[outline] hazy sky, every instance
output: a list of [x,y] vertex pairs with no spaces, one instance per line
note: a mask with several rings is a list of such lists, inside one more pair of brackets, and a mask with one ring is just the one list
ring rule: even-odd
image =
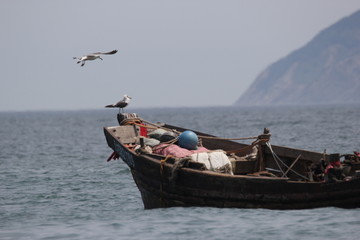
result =
[[[15,110],[29,110],[98,109],[121,99],[125,93],[133,97],[131,107],[211,106],[232,105],[267,66],[306,44],[320,31],[344,17],[349,15],[360,9],[360,0],[141,0],[78,0],[63,0],[59,1],[39,0],[0,0],[1,51],[3,55],[0,59],[1,72],[0,84],[0,111]],[[84,67],[80,67],[72,57],[99,51],[109,51],[114,49],[120,50],[116,55],[104,57],[104,61],[98,60],[86,63]]]

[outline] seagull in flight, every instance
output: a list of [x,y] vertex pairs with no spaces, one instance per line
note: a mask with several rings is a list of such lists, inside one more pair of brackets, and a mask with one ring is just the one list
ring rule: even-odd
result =
[[107,108],[119,108],[119,114],[121,109],[123,113],[123,108],[124,108],[130,103],[130,99],[131,99],[133,98],[125,94],[123,99],[120,101],[119,101],[116,103],[104,106]]
[[99,52],[86,55],[85,55],[81,57],[73,57],[73,59],[78,59],[77,64],[81,63],[81,67],[85,65],[85,61],[92,60],[94,60],[98,58],[102,60],[101,55],[110,55],[114,54],[118,52],[118,50],[113,50],[109,52]]

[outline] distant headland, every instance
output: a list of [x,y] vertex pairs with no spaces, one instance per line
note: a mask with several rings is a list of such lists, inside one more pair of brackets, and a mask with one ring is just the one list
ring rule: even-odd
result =
[[360,103],[360,10],[350,16],[344,18],[322,31],[303,47],[291,53],[287,56],[272,64],[267,68],[257,77],[249,88],[234,104],[239,106],[250,105],[302,105],[325,104],[337,104]]

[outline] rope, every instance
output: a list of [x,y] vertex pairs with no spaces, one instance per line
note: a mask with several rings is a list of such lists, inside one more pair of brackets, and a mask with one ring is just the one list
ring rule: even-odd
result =
[[160,128],[165,130],[168,131],[179,133],[181,132],[178,131],[173,129],[169,129],[164,127],[157,124],[152,123],[148,121],[141,119],[141,121],[150,125],[153,127],[154,127],[154,129]]
[[270,142],[267,142],[266,144],[269,148],[277,165],[282,174],[284,175],[284,173],[278,161],[282,162],[275,153],[272,148]]
[[286,176],[286,175],[293,167],[300,158],[301,157],[301,153],[295,160],[294,162],[293,160],[293,162],[288,169],[287,169],[282,177]]
[[199,137],[207,139],[211,139],[224,140],[244,140],[257,139],[258,137],[259,136],[254,137],[250,137],[236,138],[225,138],[217,137],[209,136],[205,136],[199,135]]
[[[224,140],[247,140],[256,139],[259,137],[257,136],[250,137],[234,138],[226,138],[211,136],[198,135],[199,138],[209,139]],[[149,124],[148,128],[150,128],[154,129],[159,128],[164,129],[164,130],[173,132],[177,133],[181,133],[181,132],[174,129],[169,129],[161,126],[139,118],[141,121],[142,122]],[[136,122],[135,124],[137,124]]]
[[144,127],[150,129],[159,129],[156,127],[145,125],[144,125],[134,122],[136,123],[132,123],[135,125],[140,127]]
[[161,164],[167,163],[166,162],[167,160],[171,158],[173,158],[175,157],[171,155],[167,155],[164,159],[160,160]]
[[282,177],[286,176],[279,164],[278,161],[283,164],[286,168],[295,174],[305,179],[305,180],[309,180],[310,179],[306,177],[293,170],[279,158],[273,150],[271,146],[270,142],[266,142],[266,144],[269,148],[273,156],[275,161],[277,164],[283,175]]
[[172,167],[171,174],[171,176],[169,178],[169,184],[171,185],[175,184],[178,176],[179,170],[187,165],[190,159],[191,158],[186,157],[185,158],[175,159],[175,161]]
[[169,159],[174,156],[169,155],[165,157],[165,159],[160,160],[160,174],[161,178],[160,191],[160,199],[162,206],[164,203],[164,199],[163,195],[164,195],[163,189],[164,179],[163,181],[164,176],[163,173],[164,165],[168,159]]
[[162,178],[163,176],[163,171],[164,165],[168,159],[173,158],[175,157],[171,155],[167,155],[164,159],[160,160],[160,174]]
[[[233,153],[237,153],[242,152],[248,150],[252,148],[256,145],[262,142],[266,142],[269,140],[267,139],[259,139],[259,136],[246,137],[236,138],[227,138],[211,136],[198,135],[200,142],[199,140],[200,144],[202,139],[226,140],[244,140],[257,139],[252,144],[243,148],[235,150],[226,151],[227,154]],[[174,129],[169,129],[164,127],[157,124],[152,123],[141,118],[135,118],[131,119],[127,119],[123,120],[122,125],[128,125],[132,124],[138,126],[147,128],[152,129],[162,129],[179,134],[180,132]],[[179,138],[175,138],[175,139],[163,143],[164,145],[160,147],[156,148],[155,146],[156,150],[165,148],[175,143],[178,139]],[[148,125],[143,125],[142,123],[146,123]]]
[[164,145],[158,146],[160,145],[158,145],[152,148],[155,150],[160,150],[165,148],[171,145],[175,144],[175,143],[178,139],[179,138],[174,138],[176,139],[173,139],[167,142],[159,143]]
[[129,119],[123,119],[125,120],[121,121],[121,125],[130,125],[134,124],[141,123],[141,119],[139,118],[133,118]]
[[236,153],[238,153],[246,151],[251,149],[256,145],[262,142],[266,141],[268,140],[260,139],[262,140],[257,140],[255,141],[250,145],[244,147],[240,149],[226,151],[227,154]]

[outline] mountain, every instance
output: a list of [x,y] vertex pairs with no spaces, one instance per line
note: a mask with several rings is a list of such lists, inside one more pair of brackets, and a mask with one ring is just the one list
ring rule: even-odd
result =
[[261,73],[255,80],[246,92],[236,101],[235,105],[295,105],[328,104],[360,103],[360,10],[351,15],[341,20],[322,31],[303,47],[293,52],[284,58],[272,64]]

